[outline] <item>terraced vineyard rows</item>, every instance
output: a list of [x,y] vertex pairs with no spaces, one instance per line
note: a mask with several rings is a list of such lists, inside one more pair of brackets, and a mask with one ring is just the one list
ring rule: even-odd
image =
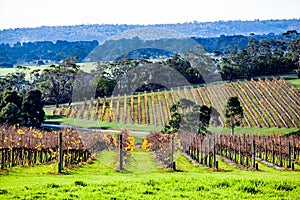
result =
[[225,120],[222,113],[228,97],[233,96],[238,96],[244,109],[244,117],[243,126],[254,127],[285,127],[287,128],[294,127],[298,128],[300,123],[300,96],[297,90],[283,79],[278,79],[274,78],[271,81],[270,79],[254,81],[255,80],[233,83],[229,83],[210,85],[196,88],[190,87],[186,87],[183,89],[178,88],[174,90],[166,91],[167,90],[147,93],[146,92],[128,96],[127,95],[108,98],[103,98],[95,100],[85,101],[80,105],[73,107],[62,107],[53,111],[53,115],[59,115],[77,119],[82,119],[106,121],[119,123],[130,124],[150,125],[161,126],[165,124],[171,116],[169,108],[180,99],[188,99],[198,104],[202,104],[215,107],[220,114],[220,120],[222,127]]

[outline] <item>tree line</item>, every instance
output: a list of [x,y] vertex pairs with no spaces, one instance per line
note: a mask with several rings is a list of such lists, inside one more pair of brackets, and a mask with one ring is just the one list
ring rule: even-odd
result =
[[[11,67],[14,65],[22,65],[26,63],[32,65],[49,64],[41,62],[43,61],[58,62],[75,55],[79,57],[79,61],[82,61],[98,44],[97,40],[91,41],[81,41],[71,42],[58,40],[54,43],[50,41],[24,42],[18,42],[11,46],[8,44],[3,44],[5,43],[0,44],[0,67]],[[37,61],[41,61],[38,64]]]
[[169,58],[176,54],[186,55],[188,50],[196,44],[203,47],[206,52],[219,56],[227,56],[231,52],[243,50],[251,40],[256,40],[260,42],[265,40],[282,41],[287,43],[300,36],[296,34],[289,34],[287,38],[285,33],[277,35],[271,33],[264,35],[256,35],[252,33],[251,35],[222,35],[218,37],[206,38],[197,37],[177,38],[166,38],[153,40],[140,38],[142,36],[129,39],[109,40],[98,46],[99,43],[96,40],[92,41],[77,41],[73,42],[58,40],[55,43],[50,41],[24,42],[18,42],[12,45],[2,43],[0,46],[0,67],[11,67],[14,65],[21,65],[25,63],[33,65],[35,64],[39,65],[44,64],[43,61],[50,61],[50,63],[54,63],[75,55],[79,57],[79,63],[85,60],[90,61],[107,61],[123,59],[126,52],[126,57],[134,59],[146,57],[149,58]]
[[248,44],[244,49],[240,50],[232,49],[228,56],[222,57],[219,61],[222,77],[225,80],[230,80],[242,78],[246,78],[249,79],[254,76],[258,76],[276,74],[286,73],[295,70],[298,72],[298,76],[300,76],[299,67],[300,69],[300,39],[299,34],[296,30],[291,30],[283,34],[284,37],[289,38],[296,38],[287,42],[283,39],[277,40],[271,39],[267,39],[261,40],[251,39]]

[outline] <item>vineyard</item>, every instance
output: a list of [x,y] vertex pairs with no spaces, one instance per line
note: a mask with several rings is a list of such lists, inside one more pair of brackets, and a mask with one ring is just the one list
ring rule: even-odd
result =
[[231,96],[238,96],[244,109],[244,114],[243,127],[256,127],[299,128],[300,120],[300,96],[297,90],[283,79],[279,79],[273,78],[272,80],[268,79],[255,81],[254,80],[234,83],[228,83],[209,85],[202,87],[189,87],[146,93],[140,93],[129,96],[127,95],[108,98],[102,98],[86,100],[82,103],[67,107],[63,106],[53,110],[53,115],[64,116],[68,118],[79,119],[95,120],[120,123],[125,124],[132,124],[147,125],[162,126],[171,118],[170,107],[181,99],[188,99],[199,105],[204,105],[213,106],[220,114],[219,120],[224,127],[224,122],[223,111],[228,98]]
[[[85,162],[89,162],[92,158],[94,153],[107,149],[114,149],[118,147],[118,140],[113,136],[105,133],[92,131],[90,132],[82,132],[70,129],[66,129],[59,131],[42,131],[37,129],[31,128],[12,126],[2,126],[0,132],[0,161],[1,169],[5,169],[17,166],[31,166],[39,164],[45,164],[58,161],[59,145],[59,133],[62,133],[62,149],[63,167],[68,167]],[[125,155],[134,149],[134,138],[126,131],[119,133],[122,134],[125,141],[123,145]]]
[[228,159],[240,167],[257,169],[257,161],[264,161],[264,163],[268,165],[294,169],[294,164],[300,164],[300,137],[295,135],[285,136],[274,135],[272,136],[242,135],[220,135],[194,136],[191,134],[178,134],[183,147],[183,151],[189,155],[195,160],[204,165],[210,167],[217,167],[216,156],[222,157]]
[[[211,134],[205,135],[180,132],[174,136],[174,150],[180,151],[201,165],[206,167],[218,169],[218,164],[217,157],[233,163],[240,168],[250,168],[258,170],[258,162],[264,163],[265,165],[277,167],[277,169],[288,168],[295,170],[295,166],[300,164],[300,135],[286,135],[282,136],[278,135],[267,136],[251,135],[221,135]],[[143,149],[153,152],[155,157],[158,161],[166,166],[171,166],[172,136],[168,134],[163,134],[159,132],[151,132],[144,140],[142,146]]]
[[[274,135],[270,136],[254,135],[218,135],[214,134],[200,135],[180,132],[175,134],[166,134],[154,131],[146,135],[141,146],[142,150],[136,147],[134,138],[128,130],[123,130],[117,137],[97,131],[85,132],[69,129],[57,131],[47,131],[15,126],[2,126],[0,134],[0,161],[1,166],[0,175],[0,198],[5,199],[72,199],[76,198],[93,199],[101,198],[110,199],[124,198],[135,199],[147,198],[154,199],[158,197],[164,199],[171,194],[173,199],[203,199],[204,194],[209,200],[212,195],[232,199],[246,198],[258,199],[267,198],[279,199],[284,196],[293,199],[299,199],[300,142],[300,135]],[[56,174],[56,165],[58,158],[59,147],[58,143],[61,132],[63,137],[63,153],[64,173]],[[174,172],[170,167],[176,167]]]

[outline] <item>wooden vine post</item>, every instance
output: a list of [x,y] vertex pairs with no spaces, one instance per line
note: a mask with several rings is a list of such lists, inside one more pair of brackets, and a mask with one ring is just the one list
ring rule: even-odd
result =
[[279,139],[280,139],[279,143],[280,151],[279,153],[281,154],[279,155],[280,157],[279,160],[280,158],[279,162],[280,160],[279,166],[282,167],[283,166],[282,155],[282,139],[280,135]]
[[288,145],[288,168],[291,168],[291,144],[289,140]]
[[176,164],[174,160],[174,148],[175,150],[174,145],[174,133],[173,132],[171,138],[172,136],[171,146],[171,165],[173,170],[175,171],[176,169]]
[[124,170],[123,163],[123,141],[122,134],[120,134],[119,137],[119,170],[122,171]]
[[62,141],[62,132],[59,132],[58,140],[58,144],[59,150],[58,148],[59,153],[58,164],[58,173],[62,173],[63,167],[63,156]]
[[5,149],[1,149],[1,169],[4,169],[5,165]]
[[252,139],[252,152],[253,156],[252,154],[253,158],[253,168],[256,168],[256,163],[255,165],[256,161],[255,159],[256,153],[256,148],[255,141],[255,137],[253,134]]
[[243,163],[243,158],[241,148],[241,138],[239,135],[238,139],[239,137],[239,164],[242,165]]
[[274,138],[272,138],[272,147],[271,145],[272,151],[272,163],[275,164],[275,156],[274,143]]
[[216,159],[216,136],[214,136],[214,139],[213,144],[214,142],[213,149],[213,161],[215,169],[219,170],[218,169],[218,161]]

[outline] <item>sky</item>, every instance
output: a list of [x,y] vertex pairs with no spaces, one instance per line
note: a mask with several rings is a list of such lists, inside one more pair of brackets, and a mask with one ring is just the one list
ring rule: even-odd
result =
[[79,0],[81,1],[73,0],[0,0],[0,29],[31,27],[67,25],[92,24],[151,24],[178,23],[198,21],[200,22],[238,20],[253,20],[258,19],[262,20],[271,19],[289,19],[300,18],[300,0],[200,0]]

